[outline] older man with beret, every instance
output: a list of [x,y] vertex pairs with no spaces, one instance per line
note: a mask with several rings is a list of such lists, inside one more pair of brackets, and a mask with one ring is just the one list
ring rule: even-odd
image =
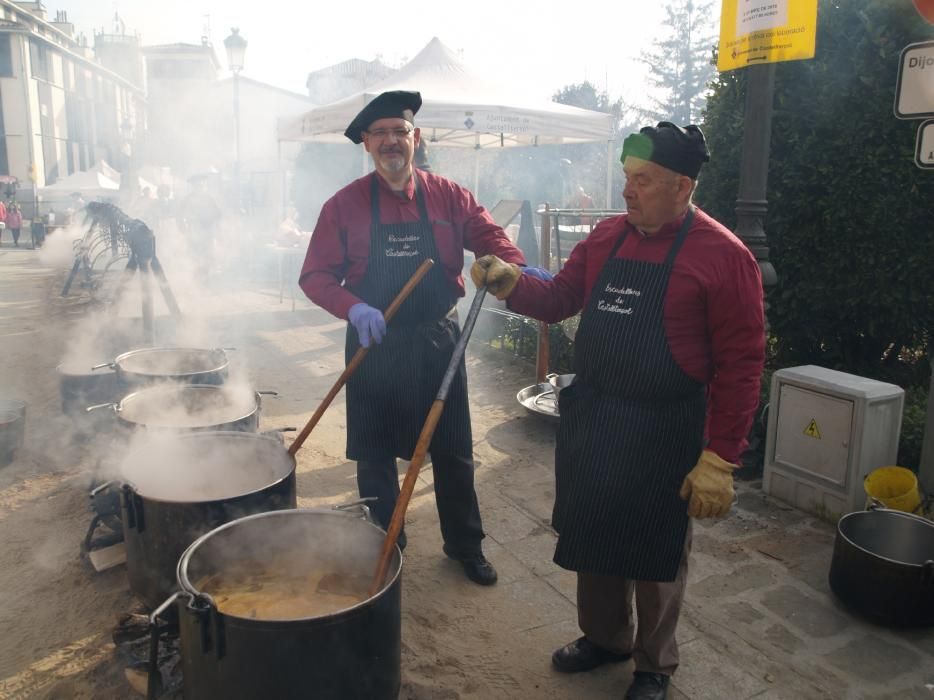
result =
[[[375,171],[347,185],[324,204],[311,238],[299,284],[311,300],[339,318],[349,320],[344,351],[348,361],[358,348],[378,344],[347,382],[347,458],[356,460],[359,495],[378,497],[373,511],[384,528],[388,527],[399,491],[396,458],[410,459],[460,334],[454,311],[457,299],[466,293],[462,274],[465,248],[480,256],[491,254],[511,264],[524,265],[524,257],[471,193],[451,180],[413,167],[413,156],[421,138],[413,120],[422,103],[419,92],[395,91],[379,94],[355,117],[344,133],[354,144],[362,143],[374,161]],[[445,554],[461,562],[468,578],[481,585],[495,584],[498,574],[482,552],[483,529],[474,484],[474,466],[465,367],[462,359],[430,446],[435,491]],[[402,305],[388,327],[382,313],[426,257],[434,259],[436,264]],[[398,541],[405,547],[404,532]]]
[[[704,137],[699,128],[662,122],[625,139],[622,157],[627,213],[601,222],[587,239],[578,244],[560,273],[549,281],[522,275],[515,265],[492,256],[477,260],[471,272],[476,284],[484,284],[515,311],[552,323],[583,311],[574,345],[575,381],[559,395],[561,418],[556,447],[556,497],[552,521],[558,535],[554,562],[576,572],[579,622],[584,635],[552,654],[557,671],[576,672],[633,658],[636,670],[626,700],[663,700],[679,661],[675,632],[683,600],[691,538],[691,518],[718,518],[727,515],[734,497],[732,472],[740,456],[758,402],[759,382],[764,360],[764,322],[760,272],[754,257],[731,232],[691,203],[701,165],[709,159]],[[637,619],[631,614],[634,595]]]

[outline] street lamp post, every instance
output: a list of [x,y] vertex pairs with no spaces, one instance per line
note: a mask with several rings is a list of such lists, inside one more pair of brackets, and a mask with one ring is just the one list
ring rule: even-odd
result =
[[224,40],[224,44],[228,59],[228,66],[233,74],[235,145],[235,167],[234,180],[237,206],[241,209],[240,154],[240,126],[239,103],[239,74],[244,65],[244,59],[247,42],[239,33],[239,28],[231,28],[232,34]]

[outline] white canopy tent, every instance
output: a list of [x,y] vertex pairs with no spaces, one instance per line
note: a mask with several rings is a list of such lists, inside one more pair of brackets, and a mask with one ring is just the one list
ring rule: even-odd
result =
[[467,68],[456,54],[434,37],[419,54],[394,74],[361,92],[335,102],[315,108],[298,117],[279,120],[278,139],[282,141],[326,142],[344,141],[343,132],[356,114],[377,95],[389,90],[416,90],[422,93],[423,104],[415,119],[424,139],[442,146],[456,146],[476,148],[598,142],[608,142],[606,202],[609,202],[614,150],[613,146],[614,120],[612,115],[547,101],[523,98],[510,86],[480,79]]

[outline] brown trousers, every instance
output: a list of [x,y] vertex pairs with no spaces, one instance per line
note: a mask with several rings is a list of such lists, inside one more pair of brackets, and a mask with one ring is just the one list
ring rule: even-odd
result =
[[[678,666],[679,656],[675,634],[684,597],[692,535],[690,523],[680,565],[675,581],[669,582],[637,581],[617,576],[578,573],[577,594],[579,625],[585,636],[596,645],[620,653],[632,653],[636,670],[671,675]],[[634,594],[638,625],[633,615],[632,602]]]

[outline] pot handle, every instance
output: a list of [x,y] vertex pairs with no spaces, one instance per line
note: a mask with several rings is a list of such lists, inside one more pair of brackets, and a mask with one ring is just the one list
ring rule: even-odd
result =
[[277,391],[269,390],[257,390],[257,394],[263,395],[267,395],[275,397],[279,397],[279,393]]
[[130,484],[124,484],[122,488],[123,502],[126,510],[127,516],[124,526],[129,529],[135,529],[141,533],[145,527],[145,522],[143,504],[143,500]]
[[116,412],[118,411],[118,404],[112,402],[108,403],[98,404],[86,407],[86,412],[91,412],[96,410],[105,408],[109,408]]
[[356,511],[356,514],[363,519],[373,524],[380,525],[373,516],[367,503],[377,501],[379,497],[364,497],[351,502],[333,507],[333,510],[342,511]]
[[226,643],[223,617],[219,612],[215,601],[210,595],[204,592],[199,592],[191,596],[186,608],[197,617],[200,630],[201,653],[205,654],[213,650],[218,661],[226,655]]
[[874,497],[870,497],[870,504],[866,509],[870,511],[888,510],[887,506],[882,502]]
[[928,559],[922,564],[921,571],[921,583],[925,586],[931,586],[934,582],[934,560]]
[[112,362],[107,362],[90,367],[92,371],[105,368],[116,369],[116,364]]
[[156,700],[161,696],[163,688],[158,663],[159,640],[163,629],[168,628],[169,624],[160,624],[160,616],[183,594],[176,591],[152,612],[149,617],[150,638],[149,649],[149,659],[147,685],[147,700]]

